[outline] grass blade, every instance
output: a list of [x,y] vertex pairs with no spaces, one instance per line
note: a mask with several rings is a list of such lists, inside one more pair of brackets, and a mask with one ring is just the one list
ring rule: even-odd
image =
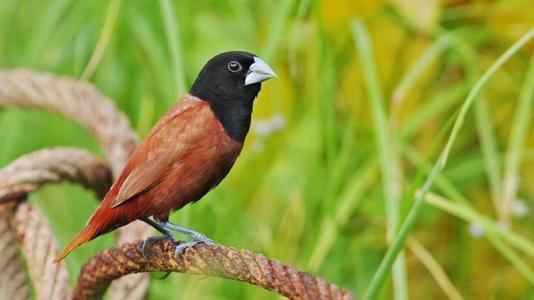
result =
[[80,80],[83,81],[89,80],[91,78],[99,64],[103,56],[109,42],[114,29],[120,8],[121,0],[113,0],[110,4],[107,14],[106,20],[103,27],[102,32],[100,36],[94,51],[86,67],[80,76]]
[[[450,213],[469,222],[476,223],[485,227],[485,231],[489,232],[527,254],[534,257],[534,242],[523,236],[498,224],[494,221],[482,215],[472,208],[470,203],[454,185],[441,173],[436,179],[436,187],[452,201],[447,202],[443,197],[435,196],[436,202],[433,204],[439,205],[441,209]],[[403,148],[405,154],[412,163],[425,169],[429,169],[416,151],[408,146]]]
[[426,199],[427,203],[449,213],[472,223],[476,223],[483,227],[487,233],[506,241],[508,243],[513,245],[524,252],[528,255],[534,257],[534,244],[526,238],[498,224],[494,221],[480,214],[473,209],[463,204],[454,202],[432,193],[429,193]]
[[[399,196],[400,187],[395,177],[398,164],[397,155],[393,150],[391,143],[390,129],[388,125],[384,105],[384,101],[378,79],[372,47],[364,24],[360,21],[353,21],[352,26],[354,38],[359,55],[364,79],[371,106],[374,123],[375,137],[379,154],[379,160],[381,169],[382,181],[382,188],[386,205],[387,223],[387,240],[389,244],[393,238],[400,219],[399,204]],[[407,283],[404,256],[399,254],[393,270],[395,299],[407,299]]]
[[502,65],[510,59],[517,51],[534,38],[534,29],[531,29],[526,33],[504,53],[499,57],[495,63],[490,66],[490,67],[475,84],[470,92],[461,108],[452,130],[451,135],[447,143],[443,152],[443,158],[441,162],[440,168],[443,168],[446,164],[450,151],[463,124],[467,113],[471,105],[480,93],[482,88]]
[[502,192],[502,179],[500,168],[499,150],[498,148],[495,134],[489,111],[486,103],[484,97],[480,97],[475,103],[475,112],[478,132],[479,132],[484,163],[489,184],[491,196],[496,212],[499,211],[498,205]]
[[505,165],[502,201],[501,211],[504,219],[506,220],[511,211],[511,207],[516,196],[518,185],[518,174],[519,164],[522,159],[522,147],[524,143],[527,132],[529,128],[534,98],[534,54],[531,58],[527,73],[513,121],[512,128],[509,139],[505,160]]
[[513,266],[534,286],[534,271],[528,267],[530,265],[516,254],[514,250],[505,243],[497,238],[491,235],[486,235],[487,239],[492,243],[494,247],[498,249],[505,258],[508,259]]
[[37,64],[43,54],[47,44],[50,40],[56,28],[62,20],[62,16],[68,9],[71,4],[72,0],[61,0],[59,1],[55,1],[49,6],[47,8],[42,21],[38,21],[33,32],[27,48],[26,49],[26,60],[32,65]]
[[294,6],[295,0],[289,0],[281,2],[282,4],[277,12],[271,19],[270,23],[272,24],[271,29],[264,45],[262,48],[263,49],[260,56],[266,61],[271,61],[275,54],[281,42],[284,37],[283,31],[289,16],[291,12],[292,7]]
[[443,35],[430,45],[426,50],[401,79],[393,91],[392,102],[392,107],[399,107],[409,92],[415,85],[423,74],[436,59],[440,55],[451,46],[453,39],[448,35]]
[[450,280],[445,272],[433,257],[431,253],[413,237],[409,237],[407,241],[407,246],[427,269],[431,274],[436,282],[446,295],[449,299],[456,300],[460,300],[464,299],[458,290]]
[[165,30],[166,37],[169,48],[169,53],[171,60],[171,67],[174,80],[174,94],[172,98],[167,101],[174,103],[178,97],[186,93],[186,89],[185,76],[183,67],[182,56],[183,58],[179,32],[179,24],[176,19],[174,12],[173,6],[170,0],[160,0],[159,2]]
[[[497,213],[500,211],[499,206],[500,198],[502,194],[502,179],[500,167],[501,165],[496,136],[494,132],[490,114],[484,97],[480,96],[478,100],[474,102],[475,116],[478,133],[480,137],[482,154],[490,189],[492,202]],[[467,83],[474,84],[478,75],[477,55],[474,49],[464,42],[460,40],[456,39],[456,48],[460,55],[463,62],[463,66],[467,75]]]
[[445,91],[440,92],[420,105],[402,122],[399,135],[402,135],[402,140],[411,140],[421,128],[435,116],[445,114],[447,110],[451,109],[467,94],[468,86],[464,83],[460,83],[443,90]]
[[[479,224],[484,228],[485,236],[502,255],[509,260],[516,269],[527,279],[534,285],[534,272],[528,267],[528,263],[518,256],[515,252],[507,243],[503,242],[504,239],[509,243],[523,246],[527,246],[529,241],[519,236],[516,241],[516,234],[509,231],[498,225],[494,222],[480,215],[474,211],[466,207],[430,193],[427,198],[428,203],[440,209],[465,220],[469,222]],[[532,247],[522,249],[530,255],[534,255]]]
[[336,239],[338,232],[338,228],[345,226],[348,221],[350,216],[354,211],[366,192],[374,183],[377,165],[376,159],[371,159],[367,164],[348,181],[347,187],[336,202],[338,205],[333,217],[331,216],[324,219],[321,225],[317,240],[307,264],[307,269],[313,271],[317,271],[323,262],[327,254],[331,249]]

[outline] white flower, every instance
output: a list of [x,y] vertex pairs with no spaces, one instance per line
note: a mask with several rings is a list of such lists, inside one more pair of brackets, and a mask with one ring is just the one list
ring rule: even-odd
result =
[[472,236],[476,238],[480,237],[484,234],[484,230],[482,226],[480,224],[476,223],[471,223],[469,227],[469,231]]
[[512,212],[513,216],[517,218],[521,218],[526,216],[530,213],[530,209],[525,200],[521,199],[518,199],[514,201],[512,205]]
[[280,114],[276,114],[268,119],[258,120],[254,122],[252,128],[255,133],[261,136],[267,136],[273,133],[281,130],[285,127],[286,123],[285,118]]

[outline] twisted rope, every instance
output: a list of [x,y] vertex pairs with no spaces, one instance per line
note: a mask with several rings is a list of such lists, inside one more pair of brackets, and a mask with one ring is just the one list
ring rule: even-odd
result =
[[[41,150],[21,157],[11,163],[0,171],[0,201],[2,213],[0,217],[0,240],[5,241],[0,257],[4,258],[6,252],[9,265],[1,270],[14,270],[5,274],[11,277],[2,278],[0,285],[6,286],[6,291],[20,291],[19,295],[8,296],[0,299],[11,299],[15,296],[19,299],[29,299],[29,286],[24,275],[24,269],[18,258],[17,240],[29,266],[28,271],[35,290],[36,299],[70,299],[70,289],[68,283],[68,273],[64,263],[54,263],[54,258],[58,251],[58,246],[48,222],[37,207],[27,202],[8,202],[8,200],[24,200],[28,193],[34,191],[42,185],[48,183],[54,183],[66,180],[77,182],[101,195],[107,190],[111,182],[111,174],[106,165],[88,152],[80,149],[60,147]],[[17,274],[10,274],[16,270]]]
[[[149,286],[149,276],[146,274],[131,274],[114,281],[111,285],[107,297],[108,300],[138,299],[144,299],[145,294]],[[140,221],[136,221],[125,227],[119,228],[120,232],[118,239],[116,243],[118,245],[140,239],[145,239],[153,235],[153,230],[151,227],[147,227],[146,224]]]
[[24,70],[0,71],[0,106],[16,106],[30,108],[37,108],[57,112],[77,122],[86,127],[91,131],[106,154],[115,177],[119,174],[137,144],[137,139],[130,127],[128,120],[124,114],[118,111],[110,99],[102,95],[91,85],[66,78],[58,77]]
[[18,249],[16,243],[16,235],[11,229],[10,224],[13,213],[14,205],[2,205],[0,208],[0,289],[0,299],[26,300],[30,298],[30,287],[24,270],[24,266],[18,254]]
[[10,200],[14,200],[23,197],[36,190],[42,185],[49,183],[57,183],[65,180],[78,183],[87,188],[94,191],[99,198],[104,196],[108,189],[111,183],[111,175],[108,166],[100,161],[87,151],[82,149],[63,147],[45,149],[22,156],[4,168],[0,170],[0,203]]
[[55,263],[54,259],[59,249],[48,222],[37,207],[27,202],[23,202],[18,205],[13,220],[13,226],[16,232],[21,249],[25,256],[29,274],[34,288],[36,299],[70,299],[70,288],[68,282],[68,273],[64,262]]
[[146,244],[145,251],[146,258],[140,250],[144,242],[127,243],[102,252],[92,257],[82,269],[74,292],[73,299],[80,300],[93,300],[100,299],[111,281],[126,274],[141,272],[176,272],[201,275],[207,275],[242,281],[276,292],[291,299],[311,299],[315,300],[354,299],[350,293],[311,275],[307,273],[299,271],[294,267],[284,265],[277,261],[269,259],[262,255],[252,253],[246,250],[239,250],[219,245],[211,245],[199,244],[187,249],[177,262],[174,257],[175,248],[180,242],[173,243],[168,240],[161,240],[156,242]]
[[[57,112],[76,121],[89,129],[94,135],[109,160],[114,178],[119,174],[137,143],[137,138],[131,129],[128,120],[123,113],[119,112],[110,99],[102,95],[91,85],[66,78],[56,77],[51,75],[22,70],[16,70],[10,71],[0,70],[0,106],[15,106],[29,108],[37,108]],[[110,300],[124,299],[125,292],[133,300],[143,298],[149,279],[147,275],[132,275],[115,282],[109,296]],[[130,241],[151,235],[154,230],[140,222],[136,222],[118,230],[119,234],[118,242]]]

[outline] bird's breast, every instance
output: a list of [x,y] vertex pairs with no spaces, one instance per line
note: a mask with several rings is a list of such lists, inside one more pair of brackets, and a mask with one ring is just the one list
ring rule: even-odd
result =
[[163,190],[167,190],[170,193],[163,197],[167,207],[173,210],[179,209],[189,202],[194,202],[200,199],[211,189],[218,185],[227,175],[233,166],[242,149],[243,144],[233,139],[228,135],[223,126],[213,113],[208,106],[198,112],[197,118],[203,123],[193,122],[190,124],[197,124],[196,128],[192,128],[190,134],[195,135],[193,149],[183,158],[175,162],[174,171],[169,180],[170,187],[166,188],[162,187]]

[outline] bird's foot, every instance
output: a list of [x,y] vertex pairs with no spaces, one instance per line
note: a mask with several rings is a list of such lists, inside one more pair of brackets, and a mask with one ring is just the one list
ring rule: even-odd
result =
[[214,241],[210,239],[206,236],[204,234],[198,233],[194,236],[193,241],[194,239],[194,241],[203,243],[207,245],[211,245],[214,244]]
[[170,231],[178,232],[187,236],[194,240],[187,242],[183,242],[177,246],[175,252],[175,257],[177,261],[179,257],[187,248],[192,247],[199,243],[203,243],[207,245],[211,245],[215,243],[204,235],[195,231],[185,228],[169,222],[160,222],[149,218],[143,220],[167,236],[172,237]]
[[173,241],[171,242],[175,242],[175,240],[173,236],[171,235],[165,235],[163,236],[157,236],[149,237],[143,241],[140,251],[145,259],[148,260],[148,258],[145,251],[147,244],[151,244],[151,243],[167,239]]
[[198,233],[195,234],[193,241],[185,242],[180,243],[176,248],[175,251],[175,259],[178,260],[180,255],[184,253],[186,249],[194,246],[200,243],[203,243],[207,245],[212,245],[214,244],[213,240],[207,238],[205,235]]

